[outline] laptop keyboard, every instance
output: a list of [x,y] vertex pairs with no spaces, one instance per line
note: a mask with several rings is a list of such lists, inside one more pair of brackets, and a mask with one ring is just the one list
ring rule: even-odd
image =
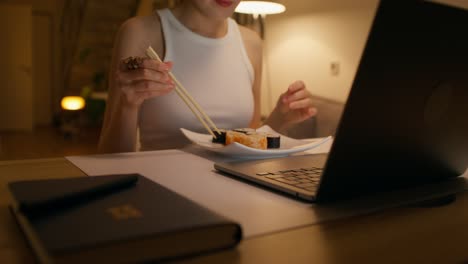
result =
[[299,188],[309,191],[314,191],[317,189],[323,169],[321,168],[314,167],[310,168],[301,168],[297,169],[285,170],[274,172],[268,172],[256,173],[257,176],[261,176],[283,183]]

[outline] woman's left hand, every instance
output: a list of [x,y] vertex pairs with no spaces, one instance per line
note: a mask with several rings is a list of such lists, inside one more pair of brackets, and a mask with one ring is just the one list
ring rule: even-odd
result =
[[296,81],[289,86],[286,92],[283,93],[279,98],[275,108],[265,123],[277,131],[284,131],[292,125],[303,121],[317,114],[317,109],[313,106],[310,93],[307,89],[303,81]]

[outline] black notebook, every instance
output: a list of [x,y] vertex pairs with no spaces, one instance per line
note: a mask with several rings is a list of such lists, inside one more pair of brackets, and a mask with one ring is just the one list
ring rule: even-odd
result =
[[10,183],[9,188],[14,201],[11,210],[39,260],[44,263],[83,263],[91,261],[105,263],[109,262],[116,263],[162,260],[194,255],[232,247],[238,244],[242,237],[242,233],[240,225],[138,174],[129,174],[47,180],[23,181]]

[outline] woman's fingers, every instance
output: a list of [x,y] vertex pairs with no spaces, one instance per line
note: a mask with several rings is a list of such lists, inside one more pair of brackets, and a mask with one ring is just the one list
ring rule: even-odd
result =
[[303,108],[307,108],[312,107],[312,100],[311,102],[310,98],[303,98],[303,99],[292,101],[292,102],[288,104],[288,108],[292,110],[300,109]]
[[147,58],[135,57],[129,57],[129,58],[121,60],[119,71],[122,75],[135,76],[141,76],[150,75],[156,73],[158,73],[168,77],[169,72],[172,68],[172,62],[161,62],[151,59]]
[[172,62],[160,62],[156,60],[148,58],[142,57],[130,57],[123,59],[120,61],[119,68],[120,71],[130,71],[139,69],[143,68],[147,69],[151,69],[157,71],[170,71],[172,67]]
[[129,57],[121,61],[121,65],[122,65],[116,74],[116,78],[122,89],[127,93],[131,92],[138,93],[149,93],[152,95],[164,94],[174,88],[174,81],[169,77],[169,72],[172,67],[172,62],[162,63],[152,59],[136,57]]
[[298,91],[304,89],[305,89],[305,83],[303,81],[299,80],[294,82],[288,87],[287,93],[289,94],[293,94]]
[[162,63],[158,61],[152,59],[139,57],[128,57],[128,58],[121,60],[119,68],[117,74],[118,74],[118,78],[121,82],[126,84],[135,81],[140,81],[144,80],[151,81],[168,82],[172,81],[169,76],[169,72],[172,67],[172,62],[168,62]]
[[287,94],[287,95],[283,97],[283,102],[286,103],[292,103],[292,102],[301,100],[306,99],[310,99],[310,93],[305,89],[301,89],[291,94]]
[[308,107],[310,108],[306,108],[302,110],[303,118],[303,120],[307,119],[316,115],[318,112],[317,108],[313,107]]
[[174,85],[172,84],[168,84],[150,81],[139,81],[141,82],[136,82],[132,84],[133,86],[133,90],[136,92],[151,92],[161,90],[172,90],[173,87],[174,89]]
[[287,112],[291,111],[291,115],[296,116],[295,122],[299,122],[309,118],[317,114],[317,109],[313,105],[310,92],[306,88],[305,84],[301,81],[296,81],[288,87],[288,90],[284,94],[282,99],[286,109],[283,111]]
[[288,103],[305,98],[310,98],[310,94],[306,88],[304,83],[301,81],[296,81],[288,87],[287,91],[282,95],[282,99],[283,103]]
[[139,92],[135,95],[142,98],[143,99],[148,99],[154,97],[163,95],[168,93],[172,90],[170,89],[161,89],[163,90],[158,90],[142,92]]
[[144,81],[149,81],[172,84],[172,80],[167,72],[153,71],[155,70],[147,69],[142,69],[144,68],[136,70],[127,72],[122,72],[121,71],[119,80],[124,84],[129,84]]
[[141,81],[139,82],[133,82],[133,83],[122,86],[122,90],[126,93],[144,93],[151,92],[152,94],[161,95],[171,91],[174,87],[174,85],[172,84],[166,84],[157,82],[149,81]]

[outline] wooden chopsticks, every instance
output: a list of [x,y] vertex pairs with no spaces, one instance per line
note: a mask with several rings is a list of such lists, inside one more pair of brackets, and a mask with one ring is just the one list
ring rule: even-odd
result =
[[[182,85],[170,71],[169,75],[176,84],[175,91],[190,109],[202,124],[205,128],[212,136],[216,138],[217,136],[210,127],[211,126],[217,133],[218,135],[222,134],[213,122],[200,106]],[[149,58],[158,60],[159,62],[163,62],[158,55],[150,45],[146,50],[146,54]],[[209,125],[205,122],[208,122],[210,126]]]

